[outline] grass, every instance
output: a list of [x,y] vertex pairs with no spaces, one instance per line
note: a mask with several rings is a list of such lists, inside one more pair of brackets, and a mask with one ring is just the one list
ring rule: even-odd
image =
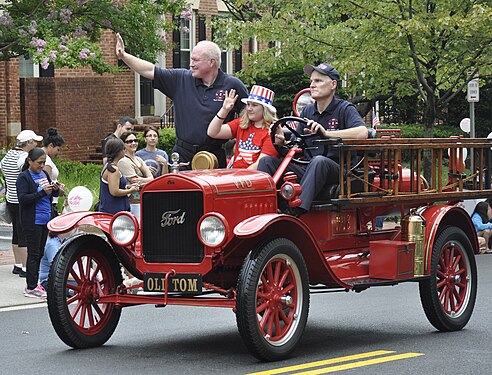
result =
[[99,178],[102,166],[98,164],[84,164],[80,162],[67,160],[55,159],[54,162],[59,170],[59,175],[58,180],[66,186],[66,192],[65,196],[59,198],[58,207],[60,213],[65,199],[67,197],[71,189],[77,186],[85,186],[90,190],[93,196],[93,206],[99,199],[99,188],[100,178]]

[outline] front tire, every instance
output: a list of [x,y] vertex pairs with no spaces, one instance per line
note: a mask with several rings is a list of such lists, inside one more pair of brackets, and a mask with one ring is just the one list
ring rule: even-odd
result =
[[477,272],[475,259],[471,242],[463,231],[456,227],[448,227],[440,233],[433,246],[431,263],[430,278],[420,282],[419,287],[421,302],[429,322],[437,329],[441,331],[456,331],[462,329],[468,322],[473,312],[477,290]]
[[112,303],[102,303],[98,301],[99,297],[116,293],[117,287],[123,282],[117,259],[113,251],[105,241],[94,236],[81,236],[71,241],[59,251],[52,264],[47,290],[49,315],[53,326],[60,339],[68,345],[74,348],[84,348],[101,346],[111,337],[119,321],[121,309]]
[[293,242],[283,238],[271,241],[255,249],[246,257],[239,276],[237,290],[236,317],[238,329],[242,338],[250,352],[257,358],[264,361],[273,361],[286,358],[294,350],[302,335],[306,324],[309,307],[309,283],[307,269],[303,258],[299,250]]

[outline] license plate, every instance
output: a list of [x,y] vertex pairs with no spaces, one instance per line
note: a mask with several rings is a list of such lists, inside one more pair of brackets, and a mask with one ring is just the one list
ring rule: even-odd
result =
[[[202,274],[177,274],[168,278],[168,292],[187,294],[201,294],[202,290]],[[165,279],[166,273],[145,273],[143,278],[144,282],[144,291],[149,292],[164,292]]]

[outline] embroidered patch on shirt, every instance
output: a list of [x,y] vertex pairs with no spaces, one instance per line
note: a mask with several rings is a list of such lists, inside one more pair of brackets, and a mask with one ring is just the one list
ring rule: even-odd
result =
[[335,118],[328,120],[328,130],[337,130],[338,128],[338,120]]
[[217,92],[216,90],[214,101],[218,102],[219,101],[224,101],[226,94],[226,90],[218,90]]

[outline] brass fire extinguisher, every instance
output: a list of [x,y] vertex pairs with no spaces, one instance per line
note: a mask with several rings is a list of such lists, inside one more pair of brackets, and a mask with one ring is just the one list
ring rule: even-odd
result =
[[426,222],[424,217],[419,212],[417,209],[411,209],[409,213],[402,220],[401,224],[402,230],[401,235],[402,241],[415,242],[414,265],[414,277],[424,276],[424,239]]

